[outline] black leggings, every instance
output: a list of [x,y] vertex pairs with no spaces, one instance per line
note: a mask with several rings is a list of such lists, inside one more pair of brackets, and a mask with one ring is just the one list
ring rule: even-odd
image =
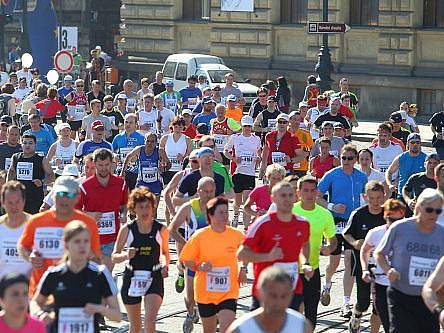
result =
[[367,283],[362,280],[362,270],[359,259],[359,252],[354,250],[352,252],[352,275],[356,277],[357,297],[356,309],[361,313],[366,311],[370,305],[371,293],[371,284]]
[[390,324],[388,311],[387,298],[387,286],[382,285],[375,283],[374,284],[375,295],[374,300],[374,305],[383,326],[385,333],[389,333]]
[[303,284],[304,306],[304,314],[307,319],[311,322],[313,326],[313,331],[316,326],[318,306],[320,298],[321,285],[321,281],[319,268],[314,270],[314,276],[308,281],[303,274],[298,275],[302,280]]
[[425,305],[421,296],[411,296],[403,293],[391,287],[387,287],[387,298],[390,323],[390,333],[439,333],[439,323],[435,317]]

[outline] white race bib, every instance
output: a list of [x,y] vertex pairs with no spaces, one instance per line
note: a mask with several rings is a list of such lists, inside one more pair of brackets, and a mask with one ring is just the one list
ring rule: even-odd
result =
[[127,113],[129,112],[133,112],[135,110],[136,106],[136,100],[132,98],[128,98],[127,101],[126,109]]
[[230,271],[230,267],[226,267],[212,268],[212,270],[206,273],[206,287],[207,291],[212,292],[228,292],[231,286]]
[[180,171],[182,168],[182,164],[177,158],[177,156],[167,156],[171,164],[169,171]]
[[8,171],[11,164],[12,160],[11,158],[5,158],[5,166],[4,170]]
[[268,127],[273,128],[275,127],[277,120],[275,119],[268,119],[268,123],[267,121]]
[[32,181],[33,179],[33,163],[31,162],[19,162],[17,163],[16,174],[17,180],[28,181]]
[[177,103],[177,100],[175,99],[170,98],[166,98],[165,101],[165,105],[166,103],[165,107],[168,109],[173,110],[171,111],[175,112]]
[[128,296],[133,297],[140,297],[145,296],[146,293],[150,287],[153,279],[150,271],[136,270],[135,269],[134,274],[134,275],[131,279],[130,286],[128,292]]
[[97,223],[98,230],[100,235],[114,234],[116,231],[115,216],[115,212],[104,212],[106,213],[101,213],[101,216]]
[[336,234],[342,234],[342,233],[346,226],[347,225],[347,221],[342,221],[335,225],[336,229]]
[[188,108],[192,110],[193,110],[193,109],[197,104],[197,100],[199,99],[195,98],[188,98]]
[[333,151],[329,151],[329,154],[335,157],[338,157],[339,155],[337,150],[331,150]]
[[390,165],[391,163],[391,161],[387,160],[379,160],[381,161],[377,161],[377,164],[379,171],[385,173]]
[[34,246],[39,253],[46,259],[55,259],[62,258],[64,253],[63,228],[59,227],[38,227],[35,232],[34,241]]
[[158,179],[158,168],[156,167],[143,167],[142,170],[142,178],[143,182],[148,183],[152,183],[157,181]]
[[134,148],[135,147],[121,147],[123,148],[119,148],[119,155],[121,162],[122,164],[123,162],[126,157]]
[[243,151],[245,152],[240,152],[241,164],[242,167],[251,167],[254,165],[255,159],[254,154],[251,152],[247,152]]
[[227,135],[217,134],[213,134],[214,141],[217,149],[220,152],[222,152],[227,141],[228,137]]
[[1,256],[2,260],[5,264],[12,265],[19,265],[24,264],[26,265],[25,261],[19,255],[17,248],[17,241],[19,241],[15,238],[5,238],[3,239],[2,239],[0,244],[1,248]]
[[272,163],[274,164],[278,164],[282,166],[286,166],[285,155],[285,153],[279,152],[272,152]]
[[64,308],[60,308],[58,314],[58,333],[94,333],[94,316],[88,314],[84,312],[84,308],[80,307],[69,307]]
[[277,262],[273,265],[280,267],[285,270],[286,273],[290,276],[293,286],[293,291],[296,287],[299,275],[298,264],[298,262],[287,262],[285,263],[281,262]]
[[424,258],[423,257],[411,256],[409,268],[409,284],[415,286],[423,286],[427,280],[434,270],[438,262],[438,259]]

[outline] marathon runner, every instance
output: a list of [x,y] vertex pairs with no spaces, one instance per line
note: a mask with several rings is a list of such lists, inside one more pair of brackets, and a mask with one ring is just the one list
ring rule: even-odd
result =
[[124,126],[124,118],[121,112],[118,108],[113,107],[113,98],[110,94],[103,97],[103,103],[104,107],[102,111],[101,110],[101,115],[106,116],[110,122],[111,128],[111,136],[109,137],[109,141],[112,142],[114,138],[118,135],[120,131]]
[[31,114],[29,118],[30,129],[25,131],[23,134],[29,134],[35,136],[36,140],[36,150],[39,155],[46,156],[50,147],[55,141],[55,139],[49,131],[44,128],[40,126],[42,120],[40,114]]
[[73,132],[71,137],[76,140],[76,135],[80,130],[82,126],[82,122],[84,117],[86,116],[86,112],[89,111],[89,106],[88,99],[85,93],[84,87],[85,83],[82,79],[77,79],[75,82],[75,90],[71,91],[72,92],[66,94],[64,98],[68,103],[66,104],[67,112],[67,118]]
[[134,86],[134,84],[132,80],[128,79],[123,82],[123,90],[117,94],[114,100],[114,104],[117,104],[117,99],[122,98],[126,99],[126,108],[124,113],[122,114],[126,115],[128,113],[135,113],[137,108],[137,93],[133,90]]
[[6,115],[12,117],[13,119],[15,118],[16,106],[15,97],[13,96],[14,90],[14,86],[10,83],[6,83],[1,87],[0,102],[0,116],[2,116]]
[[334,156],[338,158],[340,153],[343,146],[349,142],[346,139],[336,136],[334,132],[334,123],[328,121],[324,121],[320,127],[322,135],[315,141],[313,147],[310,152],[311,157],[318,155],[320,152],[320,143],[322,138],[326,138],[330,140],[330,144],[331,148],[330,149],[329,154]]
[[12,155],[23,150],[20,143],[19,144],[20,138],[20,130],[16,125],[12,125],[8,127],[7,132],[6,142],[0,143],[0,170],[8,171],[11,164],[11,159]]
[[328,106],[328,100],[327,96],[321,95],[320,94],[317,98],[317,104],[316,106],[309,109],[304,119],[305,122],[308,130],[310,130],[310,134],[312,135],[313,140],[315,140],[319,138],[319,132],[318,128],[314,124],[318,117],[329,111]]
[[[314,176],[315,178],[320,179],[329,171],[334,168],[340,165],[339,158],[332,154],[331,145],[331,140],[326,137],[322,137],[318,139],[317,138],[316,142],[319,146],[319,154],[315,155],[310,159],[309,166],[309,171],[310,175]],[[327,128],[328,126],[324,127]]]
[[378,126],[377,135],[378,141],[374,143],[368,148],[373,154],[372,159],[373,163],[373,167],[383,173],[385,173],[390,165],[397,156],[403,153],[403,147],[396,143],[391,140],[392,135],[392,131],[391,127],[387,124],[383,123]]
[[164,106],[162,97],[159,95],[155,95],[154,99],[154,103],[155,109],[156,110],[158,114],[157,125],[159,135],[161,135],[168,134],[170,130],[170,124],[175,117],[175,113],[171,110],[165,107]]
[[74,163],[80,168],[80,163],[85,156],[92,153],[96,150],[101,148],[110,149],[112,152],[112,145],[108,142],[104,140],[104,132],[105,128],[103,124],[100,120],[95,120],[91,125],[92,139],[87,139],[79,144],[76,151],[75,156]]
[[161,96],[163,100],[163,104],[166,108],[172,110],[177,116],[179,113],[179,111],[181,107],[181,95],[178,91],[174,90],[174,82],[171,80],[169,80],[165,82],[165,86],[166,90],[161,93],[160,96]]
[[179,90],[179,92],[181,96],[181,100],[182,108],[186,108],[192,110],[193,110],[198,103],[198,99],[202,99],[202,93],[200,89],[196,87],[197,81],[197,77],[196,75],[192,75],[187,78],[188,86],[183,88]]
[[52,144],[46,156],[49,162],[56,167],[56,174],[60,174],[65,166],[65,165],[73,163],[74,157],[77,150],[78,144],[75,140],[71,139],[71,129],[69,123],[62,123],[55,126],[59,136],[59,138],[57,141]]
[[267,109],[263,111],[258,114],[254,121],[253,130],[260,136],[265,140],[265,133],[273,131],[276,127],[277,117],[281,112],[277,109],[276,102],[276,98],[273,96],[267,96]]

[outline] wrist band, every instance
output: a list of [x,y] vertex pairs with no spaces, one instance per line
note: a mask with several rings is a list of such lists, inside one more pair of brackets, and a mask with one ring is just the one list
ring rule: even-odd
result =
[[334,205],[333,203],[328,203],[327,208],[328,210],[333,211]]

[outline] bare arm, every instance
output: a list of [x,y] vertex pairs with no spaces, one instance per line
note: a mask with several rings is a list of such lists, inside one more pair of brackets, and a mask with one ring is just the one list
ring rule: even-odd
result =
[[389,167],[386,171],[385,174],[385,179],[388,186],[392,185],[392,177],[395,172],[399,169],[399,154],[392,162]]
[[267,130],[267,128],[263,128],[261,127],[262,119],[263,118],[262,114],[259,114],[256,118],[256,119],[253,125],[253,131],[258,132],[266,132]]
[[186,203],[190,200],[198,197],[197,193],[194,195],[190,197],[184,197],[184,194],[177,190],[173,196],[173,197],[172,201],[175,206],[180,206]]
[[360,255],[360,261],[362,269],[365,270],[368,266],[368,261],[371,252],[374,248],[373,246],[364,241],[362,248],[361,246]]
[[172,197],[176,189],[183,174],[183,171],[182,171],[175,174],[170,182],[166,187],[164,190],[164,193],[165,203],[171,215],[175,215],[175,205],[173,204]]
[[432,311],[437,306],[442,304],[442,295],[440,300],[438,296],[438,293],[442,288],[444,284],[444,257],[442,257],[439,262],[431,276],[427,280],[423,287],[422,292],[422,297],[427,307]]
[[42,165],[45,172],[46,176],[43,180],[42,183],[48,185],[53,183],[55,179],[55,176],[53,171],[49,163],[48,159],[44,157],[42,161]]
[[56,151],[57,143],[53,143],[48,151],[47,155],[46,156],[47,160],[50,161],[52,160],[54,156]]
[[6,180],[8,181],[17,179],[16,178],[16,170],[12,162],[10,166],[11,167],[9,167],[7,175],[7,179]]
[[134,148],[131,152],[127,154],[124,160],[120,174],[121,177],[124,176],[124,173],[129,163],[139,155],[140,151],[140,149],[144,146],[141,146]]
[[111,254],[111,259],[114,264],[120,263],[124,261],[129,259],[128,252],[129,251],[126,251],[122,252],[127,241],[128,233],[128,228],[127,226],[123,226],[119,231],[117,238],[112,255]]
[[180,253],[182,249],[186,242],[186,241],[179,231],[178,231],[181,226],[189,219],[190,215],[190,211],[191,207],[187,204],[186,205],[182,205],[177,213],[168,227],[169,232],[173,239],[177,242],[178,250],[178,254]]

